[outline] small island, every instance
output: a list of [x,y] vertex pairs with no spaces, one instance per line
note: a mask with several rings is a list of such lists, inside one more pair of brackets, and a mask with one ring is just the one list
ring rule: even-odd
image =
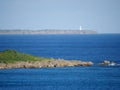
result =
[[32,55],[19,52],[16,51],[16,50],[6,49],[8,50],[1,51],[0,54],[0,69],[15,68],[35,68],[50,67],[59,67],[74,66],[89,66],[93,65],[93,62],[89,61],[86,62],[78,60],[66,60],[60,59],[48,58],[40,57],[32,56]]

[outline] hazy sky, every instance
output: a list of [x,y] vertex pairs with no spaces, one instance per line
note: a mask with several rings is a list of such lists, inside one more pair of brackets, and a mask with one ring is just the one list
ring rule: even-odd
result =
[[98,31],[100,33],[120,33],[120,0],[0,0],[0,29],[35,29],[33,30],[40,29],[79,29],[79,26],[82,25],[83,29],[90,29]]

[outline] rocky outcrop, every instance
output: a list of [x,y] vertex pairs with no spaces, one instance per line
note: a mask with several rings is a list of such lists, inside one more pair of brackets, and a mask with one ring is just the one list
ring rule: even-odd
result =
[[88,66],[93,65],[93,63],[89,61],[90,62],[84,62],[77,60],[66,60],[60,59],[48,58],[38,57],[23,53],[15,51],[16,50],[7,49],[9,50],[5,50],[1,52],[0,53],[0,69],[5,68],[35,68],[50,67],[58,67],[73,66]]
[[19,62],[6,64],[4,63],[0,63],[0,69],[9,68],[35,68],[50,67],[58,67],[73,66],[90,66],[94,64],[90,61],[86,62],[85,62],[77,60],[48,60],[46,61],[42,61],[28,62]]
[[117,64],[113,61],[111,63],[109,60],[105,60],[101,63],[98,64],[101,66],[113,66]]

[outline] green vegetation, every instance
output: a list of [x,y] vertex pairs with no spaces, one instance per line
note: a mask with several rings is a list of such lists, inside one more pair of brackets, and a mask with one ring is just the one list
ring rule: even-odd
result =
[[47,58],[32,56],[32,55],[19,52],[18,52],[15,50],[7,49],[7,50],[0,52],[0,63],[13,63],[17,62],[26,61],[32,62],[37,61],[49,60],[53,60],[51,58]]

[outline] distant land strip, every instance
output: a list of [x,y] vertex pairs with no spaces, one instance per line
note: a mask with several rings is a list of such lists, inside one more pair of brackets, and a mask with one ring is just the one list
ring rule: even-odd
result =
[[93,30],[0,30],[0,34],[97,34],[97,32]]

